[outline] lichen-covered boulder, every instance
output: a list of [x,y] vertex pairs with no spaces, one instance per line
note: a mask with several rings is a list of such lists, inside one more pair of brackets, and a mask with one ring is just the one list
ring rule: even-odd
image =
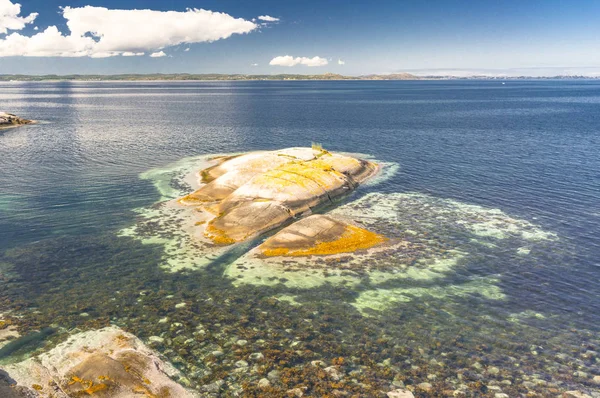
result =
[[22,125],[29,124],[33,123],[33,121],[21,118],[13,114],[6,113],[2,112],[0,112],[0,128],[17,126]]
[[387,239],[381,235],[325,215],[312,215],[288,226],[271,237],[258,247],[259,252],[265,256],[303,256],[318,255],[322,256],[343,253],[348,253],[371,248],[383,244]]
[[79,333],[72,336],[66,341],[47,352],[18,363],[4,366],[5,370],[16,385],[10,388],[27,388],[37,396],[62,398],[83,396],[121,398],[137,396],[173,398],[198,396],[174,381],[170,377],[179,377],[179,373],[173,366],[159,358],[156,354],[133,335],[113,326],[101,329]]
[[181,204],[196,207],[206,218],[201,222],[205,236],[217,244],[229,244],[242,241],[278,227],[287,222],[354,190],[358,185],[376,173],[378,168],[374,163],[346,155],[335,154],[318,148],[289,148],[284,150],[265,152],[256,152],[234,157],[216,159],[217,164],[200,172],[201,179],[205,184],[198,190],[180,199]]

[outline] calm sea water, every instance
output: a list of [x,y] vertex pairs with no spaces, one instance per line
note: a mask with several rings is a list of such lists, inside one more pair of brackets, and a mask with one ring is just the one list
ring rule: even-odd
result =
[[[186,373],[194,389],[223,378],[222,394],[240,393],[243,381],[253,382],[260,375],[227,376],[236,354],[228,355],[226,342],[256,329],[252,337],[281,348],[286,330],[304,328],[302,321],[310,318],[314,327],[303,336],[313,356],[296,358],[284,366],[301,368],[314,359],[357,358],[345,371],[361,371],[376,389],[389,391],[395,378],[406,385],[433,384],[429,394],[441,395],[466,386],[476,395],[506,392],[513,396],[535,391],[542,397],[575,388],[597,396],[598,388],[592,378],[600,373],[600,182],[600,81],[434,81],[430,82],[105,82],[0,83],[0,109],[41,122],[36,125],[0,131],[0,313],[23,316],[22,327],[39,328],[52,324],[67,330],[116,323],[142,338],[157,334],[174,339],[181,333],[157,325],[156,320],[168,315],[191,334],[201,324],[210,329],[214,339],[181,353],[173,344],[157,348]],[[518,258],[509,253],[511,242],[481,246],[444,285],[425,283],[420,287],[443,290],[460,278],[493,277],[503,298],[492,300],[476,293],[441,297],[426,292],[365,318],[348,304],[356,300],[357,288],[290,289],[283,287],[233,287],[227,279],[203,272],[167,273],[157,266],[165,248],[118,236],[118,231],[136,223],[135,209],[152,206],[161,196],[150,180],[141,179],[139,174],[191,156],[310,145],[312,140],[331,150],[363,153],[400,166],[399,171],[375,189],[381,193],[415,193],[501,211],[514,219],[525,220],[558,237],[554,242]],[[169,307],[182,300],[202,303],[180,318]],[[225,359],[211,362],[200,352],[217,346],[226,351]],[[275,295],[293,295],[299,303],[270,302]],[[147,292],[152,301],[141,306],[138,301],[140,291]],[[381,373],[381,363],[391,357],[390,373]],[[374,362],[360,361],[360,353],[368,353]],[[360,385],[356,390],[369,397],[370,389]]]

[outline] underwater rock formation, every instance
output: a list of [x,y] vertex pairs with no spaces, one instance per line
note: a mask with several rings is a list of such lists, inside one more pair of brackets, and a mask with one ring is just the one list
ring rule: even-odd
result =
[[[194,192],[181,198],[178,202],[187,206],[193,206],[199,211],[200,219],[197,225],[202,225],[204,235],[214,243],[225,245],[243,241],[278,227],[295,218],[311,213],[311,209],[331,203],[334,199],[352,191],[361,183],[376,173],[379,167],[372,162],[345,155],[331,153],[320,148],[289,148],[281,150],[268,152],[255,152],[233,157],[224,157],[215,159],[216,164],[201,171],[200,176],[204,185]],[[333,230],[343,234],[354,228],[340,225]],[[304,235],[308,236],[322,234],[321,224],[315,224],[316,230]],[[312,224],[304,222],[301,227],[305,230],[312,228]],[[326,238],[330,241],[336,240],[332,233]]]
[[6,113],[2,112],[0,112],[0,128],[10,127],[22,125],[29,124],[33,123],[33,121],[21,118],[13,114]]
[[197,396],[169,378],[179,376],[179,372],[171,365],[158,358],[155,353],[133,335],[125,332],[117,327],[110,327],[76,334],[46,353],[24,361],[4,367],[11,379],[21,388],[28,387],[34,390],[38,397],[60,397],[85,396],[125,398],[137,395],[151,397],[192,397]]

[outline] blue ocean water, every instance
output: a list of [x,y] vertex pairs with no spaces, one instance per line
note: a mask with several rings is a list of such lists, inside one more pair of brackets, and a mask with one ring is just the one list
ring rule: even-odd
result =
[[[3,297],[0,312],[18,312],[34,329],[54,323],[66,328],[84,325],[78,314],[84,311],[99,323],[115,322],[144,338],[156,333],[147,314],[164,315],[158,303],[153,309],[133,309],[132,300],[141,289],[183,298],[217,294],[234,300],[247,294],[259,301],[277,294],[293,294],[312,311],[322,311],[315,318],[349,334],[346,344],[364,345],[367,353],[381,336],[394,341],[399,364],[410,359],[410,367],[396,366],[406,385],[430,381],[441,392],[459,387],[449,381],[473,362],[499,366],[503,379],[512,381],[510,393],[561,391],[574,388],[597,393],[592,375],[599,375],[600,271],[600,81],[499,81],[191,82],[90,82],[0,83],[0,109],[39,121],[36,125],[0,131],[0,257]],[[365,338],[353,322],[362,317],[349,308],[359,288],[304,292],[282,287],[245,290],[203,274],[167,274],[156,265],[163,247],[136,243],[118,235],[118,231],[135,223],[135,209],[152,206],[161,196],[152,183],[139,174],[193,156],[308,145],[314,141],[333,151],[356,152],[399,165],[399,171],[375,189],[381,193],[415,193],[501,211],[516,219],[525,220],[559,237],[554,244],[530,252],[524,261],[507,252],[511,243],[480,249],[455,278],[495,277],[504,299],[488,301],[477,295],[441,299],[425,294],[409,303],[399,303],[368,321],[374,333]],[[221,325],[231,325],[227,334],[248,326],[238,319],[257,319],[253,309],[241,306],[224,310]],[[455,373],[427,379],[431,371],[403,350],[406,346],[426,363],[441,356]],[[117,291],[129,291],[120,308],[105,309],[102,301]],[[165,350],[165,355],[189,373],[194,359]],[[295,325],[298,309],[278,307],[279,314]],[[196,388],[214,380],[205,373],[190,376]],[[395,378],[372,374],[380,389]],[[447,340],[458,328],[466,330],[462,342]],[[428,331],[418,337],[407,338],[407,330]],[[322,357],[338,349],[320,347]],[[188,327],[205,320],[197,313]],[[379,352],[381,361],[394,356],[391,352]],[[534,378],[551,384],[528,386]],[[258,328],[275,327],[263,318]],[[521,313],[520,323],[505,323]],[[563,349],[568,358],[557,360]],[[589,376],[573,377],[580,370]],[[522,358],[510,352],[525,351]],[[231,380],[228,391],[238,388]],[[298,359],[297,366],[311,361]]]

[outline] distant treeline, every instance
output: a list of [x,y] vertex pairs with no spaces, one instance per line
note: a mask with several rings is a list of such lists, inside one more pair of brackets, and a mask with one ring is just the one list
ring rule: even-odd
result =
[[526,76],[510,77],[476,76],[465,77],[447,76],[418,76],[407,73],[380,75],[347,76],[330,73],[313,75],[293,74],[261,75],[233,74],[133,74],[99,75],[76,74],[72,75],[21,75],[17,74],[9,75],[0,75],[0,81],[240,81],[271,80],[275,81],[288,80],[520,80],[543,79],[561,79],[565,80],[580,79],[599,79],[600,77],[572,76],[537,77]]
[[170,81],[195,80],[222,81],[259,80],[418,80],[419,77],[408,74],[380,75],[358,76],[345,76],[337,74],[326,73],[326,74],[311,75],[295,74],[261,75],[231,74],[129,74],[107,75],[82,75],[78,74],[74,75],[0,75],[0,81],[54,81],[58,80],[65,81],[157,81],[165,80]]

